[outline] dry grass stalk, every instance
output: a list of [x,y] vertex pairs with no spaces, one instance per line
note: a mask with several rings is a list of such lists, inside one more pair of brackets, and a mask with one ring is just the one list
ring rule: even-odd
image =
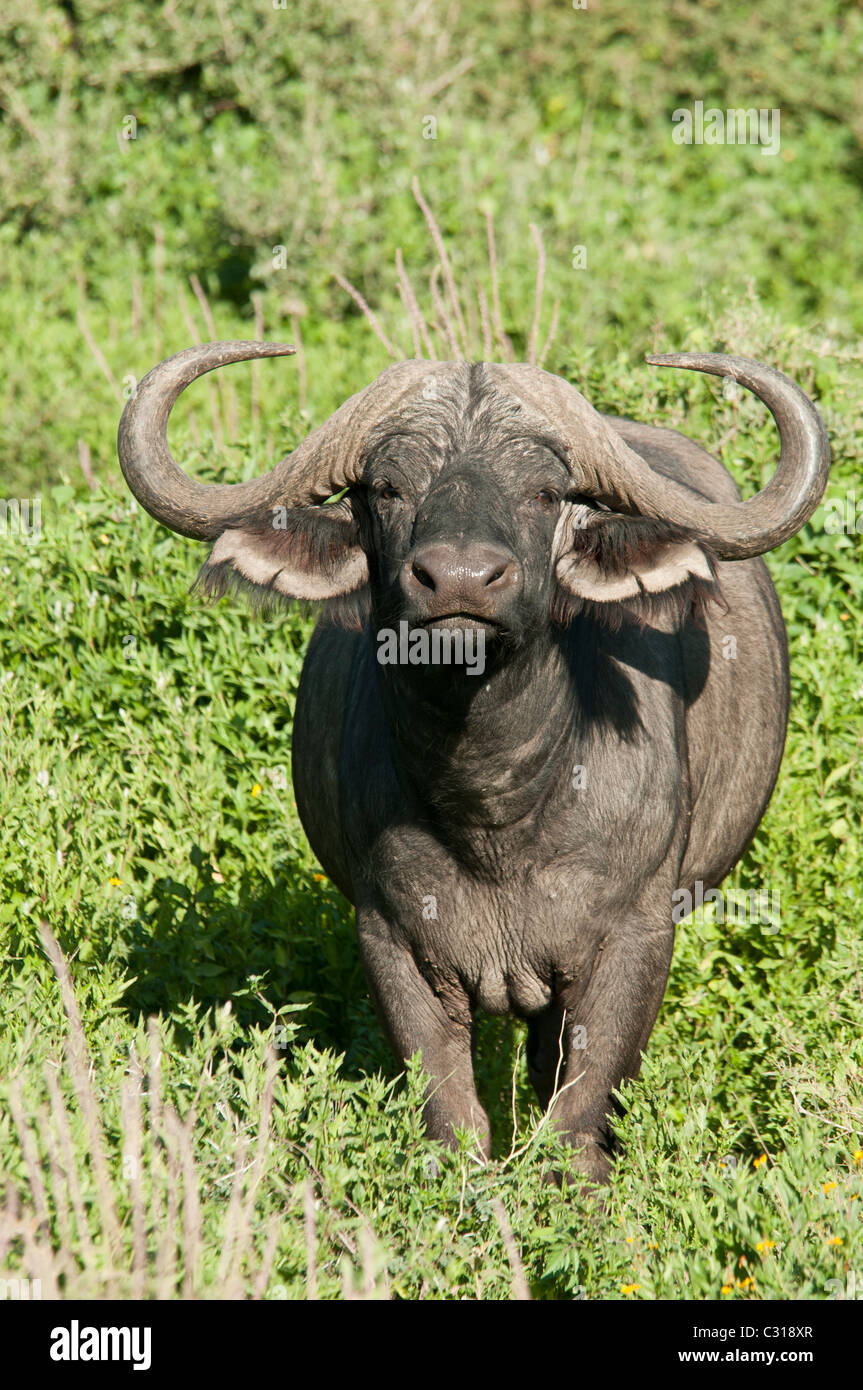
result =
[[217,1281],[220,1287],[224,1288],[232,1262],[235,1246],[238,1240],[239,1228],[243,1206],[243,1193],[246,1164],[247,1141],[244,1136],[239,1135],[236,1146],[231,1194],[223,1232],[222,1249],[217,1276]]
[[[236,439],[239,431],[237,394],[231,376],[219,373],[215,381],[219,389],[226,427],[230,438]],[[214,317],[205,291],[197,275],[193,273],[189,278],[191,287],[200,307],[210,340],[215,342],[218,338]]]
[[483,343],[483,360],[492,361],[492,340],[487,298],[481,284],[477,283],[476,289]]
[[279,1059],[275,1050],[271,1049],[268,1056],[267,1072],[262,1098],[258,1134],[254,1158],[250,1171],[245,1198],[238,1220],[238,1233],[227,1281],[228,1297],[242,1297],[242,1268],[252,1243],[256,1198],[265,1169],[267,1156],[272,1140],[271,1127],[274,1087],[279,1068]]
[[336,271],[333,276],[337,282],[354,301],[360,309],[391,358],[395,361],[404,360],[404,354],[397,350],[382,328],[377,318],[365,299],[355,287]]
[[183,1298],[193,1299],[198,1284],[199,1268],[203,1250],[203,1225],[194,1156],[193,1141],[196,1113],[194,1107],[189,1110],[184,1122],[180,1122],[172,1110],[172,1121],[177,1125],[175,1130],[183,1177],[183,1263],[184,1271]]
[[[48,925],[42,922],[39,935],[59,982],[70,1031],[65,1050],[86,1140],[85,1152],[78,1154],[73,1137],[80,1119],[62,1095],[56,1066],[47,1062],[42,1069],[51,1104],[30,1105],[17,1078],[10,1082],[10,1113],[17,1133],[27,1175],[23,1198],[10,1181],[0,1213],[0,1270],[12,1252],[29,1279],[41,1281],[41,1298],[198,1298],[204,1242],[198,1168],[194,1156],[194,1133],[204,1075],[184,1121],[165,1097],[162,1076],[163,1043],[156,1019],[148,1021],[147,1110],[144,1106],[145,1078],[134,1047],[131,1051],[129,1072],[120,1094],[122,1172],[128,1186],[121,1191],[121,1177],[108,1169],[103,1116],[89,1077],[92,1065],[69,967]],[[218,1296],[232,1298],[264,1297],[277,1252],[281,1223],[276,1216],[269,1218],[261,1263],[254,1261],[257,1242],[256,1209],[272,1143],[272,1117],[279,1058],[274,1049],[268,1055],[254,1158],[246,1162],[247,1144],[230,1113],[234,1185],[222,1233]],[[96,1205],[83,1185],[88,1167],[93,1171]],[[127,1213],[125,1234],[116,1207],[118,1195]],[[155,1258],[147,1246],[156,1241]]]
[[499,348],[505,361],[514,361],[515,356],[511,341],[506,334],[503,327],[500,302],[495,235],[492,215],[487,212],[486,217],[488,257],[491,277],[492,293],[492,320]]
[[68,1115],[55,1070],[53,1066],[46,1066],[44,1073],[49,1090],[54,1130],[61,1147],[69,1195],[77,1233],[77,1246],[80,1251],[82,1261],[87,1268],[94,1262],[94,1251],[76,1163]]
[[[83,309],[79,306],[76,311],[76,323],[96,363],[109,385],[118,403],[123,404],[124,400],[121,388],[113,374],[107,361],[98,344],[94,338],[87,322]],[[83,281],[83,277],[79,277],[79,286],[83,299],[86,299],[86,286]]]
[[500,1230],[504,1246],[512,1271],[513,1296],[516,1301],[531,1301],[531,1296],[519,1250],[503,1203],[500,1198],[494,1198],[491,1204]]
[[178,1263],[179,1196],[181,1188],[182,1173],[178,1147],[175,1141],[175,1134],[178,1118],[171,1105],[164,1105],[162,1119],[163,1123],[162,1136],[166,1154],[167,1188],[167,1218],[163,1243],[160,1249],[159,1285],[157,1289],[157,1299],[166,1300],[177,1296],[179,1284]]
[[423,358],[423,347],[428,360],[437,360],[429,335],[429,330],[421,311],[404,264],[401,248],[396,250],[396,265],[400,295],[411,323],[414,345],[414,356],[418,359]]
[[89,444],[84,440],[79,438],[78,443],[78,453],[80,466],[89,490],[94,491],[98,487],[93,473],[91,458],[91,452]]
[[461,307],[450,262],[440,230],[428,204],[423,197],[418,180],[414,178],[412,182],[412,191],[426,221],[439,258],[445,285],[460,336],[462,353],[460,360],[468,355],[468,339]]
[[144,1178],[142,1101],[143,1075],[137,1056],[133,1050],[130,1072],[130,1080],[122,1089],[123,1151],[124,1170],[130,1170],[127,1175],[130,1189],[132,1213],[132,1264],[131,1297],[140,1300],[145,1296],[147,1255],[146,1246],[145,1207],[143,1195],[143,1182]]
[[541,351],[539,356],[537,365],[543,368],[550,348],[554,341],[558,327],[559,319],[560,304],[559,300],[555,300],[553,307],[550,325]]
[[42,1176],[39,1156],[34,1135],[23,1106],[20,1081],[16,1075],[11,1081],[9,1087],[9,1106],[18,1135],[28,1174],[30,1191],[35,1209],[38,1224],[47,1226],[50,1220],[46,1192]]
[[[221,449],[224,445],[224,441],[218,391],[212,376],[208,376],[206,383],[210,402],[211,419],[213,436],[217,446]],[[202,340],[196,324],[182,293],[178,295],[179,306],[188,332],[194,344],[199,346]]]
[[[490,296],[478,281],[460,297],[446,246],[438,224],[417,182],[413,179],[413,194],[425,221],[438,258],[429,280],[429,295],[434,317],[427,321],[413,288],[401,249],[396,250],[396,279],[398,292],[410,332],[414,359],[436,361],[442,354],[455,361],[478,360],[511,363],[517,359],[513,344],[503,325],[495,229],[491,213],[485,213]],[[558,330],[560,304],[555,300],[548,330],[539,348],[545,295],[546,255],[542,234],[537,224],[529,224],[537,259],[532,317],[525,334],[525,358],[532,365],[543,367]],[[362,294],[338,273],[334,277],[355,302],[392,359],[405,360]]]
[[441,274],[441,266],[437,265],[431,275],[429,285],[432,300],[439,322],[437,326],[437,331],[442,332],[446,338],[453,360],[460,361],[465,360],[457,339],[454,326],[439,290],[438,285]]
[[528,338],[528,363],[535,366],[537,362],[536,347],[541,316],[545,271],[545,250],[541,232],[536,224],[531,223],[530,228],[537,250],[537,268],[535,292],[534,314]]
[[254,1281],[253,1288],[253,1296],[257,1301],[265,1298],[275,1257],[280,1227],[280,1220],[279,1216],[272,1216],[268,1224],[267,1238],[260,1267]]
[[151,1017],[148,1021],[148,1093],[150,1204],[150,1215],[153,1228],[160,1232],[156,1257],[156,1280],[159,1297],[167,1297],[170,1289],[176,1254],[175,1232],[176,1226],[176,1210],[175,1205],[172,1218],[171,1181],[168,1171],[161,1075],[162,1046],[156,1019]]
[[112,1264],[117,1263],[121,1246],[120,1228],[105,1150],[105,1139],[98,1105],[89,1074],[89,1056],[81,1017],[68,965],[56,940],[45,920],[39,923],[40,939],[60,984],[62,1001],[70,1027],[70,1035],[66,1049],[74,1086],[88,1135],[90,1156],[94,1171],[100,1217]]
[[[69,1204],[67,1190],[67,1181],[58,1161],[57,1146],[52,1140],[52,1121],[47,1106],[40,1105],[37,1112],[38,1118],[38,1130],[42,1136],[49,1168],[50,1178],[49,1187],[55,1215],[61,1250],[65,1252],[71,1252],[73,1248],[72,1216]],[[43,1077],[49,1069],[46,1065],[43,1069]],[[71,1254],[66,1262],[71,1268]]]

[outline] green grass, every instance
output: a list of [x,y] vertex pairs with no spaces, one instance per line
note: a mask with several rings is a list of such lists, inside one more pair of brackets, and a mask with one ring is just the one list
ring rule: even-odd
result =
[[[542,342],[559,299],[559,326],[546,365],[572,379],[598,408],[682,428],[718,451],[748,493],[772,471],[776,432],[757,401],[727,399],[717,381],[644,367],[645,349],[719,349],[750,355],[789,371],[820,404],[834,447],[830,497],[863,502],[861,377],[860,14],[835,2],[809,14],[783,6],[673,5],[660,17],[617,2],[580,13],[550,4],[463,5],[448,28],[435,7],[411,23],[394,4],[211,9],[197,16],[95,2],[12,13],[0,31],[0,174],[4,188],[0,357],[10,400],[2,435],[6,496],[42,498],[42,538],[0,534],[0,579],[8,621],[0,631],[0,1178],[0,1277],[41,1279],[44,1296],[512,1298],[756,1298],[832,1298],[863,1277],[863,1007],[860,730],[863,581],[859,534],[829,530],[825,510],[769,560],[789,627],[792,717],[780,783],[752,847],[728,885],[780,892],[779,932],[696,914],[681,925],[668,990],[640,1078],[623,1093],[622,1152],[605,1205],[543,1181],[558,1157],[528,1088],[519,1025],[482,1019],[476,1073],[496,1131],[493,1163],[442,1152],[422,1135],[420,1064],[399,1075],[366,995],[349,906],[321,874],[302,833],[290,789],[292,707],[310,623],[296,614],[255,618],[240,605],[204,606],[187,592],[205,550],[164,531],[133,505],[117,476],[113,442],[127,378],[214,328],[222,336],[302,337],[304,378],[287,362],[235,369],[192,387],[171,424],[174,451],[198,477],[236,479],[262,470],[386,364],[387,353],[331,271],[359,286],[400,351],[413,334],[397,297],[394,255],[400,246],[422,303],[435,254],[410,184],[416,174],[439,220],[466,303],[478,278],[489,292],[484,211],[496,214],[503,328],[523,356],[534,311],[535,224],[546,249]],[[669,113],[698,99],[724,106],[782,106],[782,153],[674,146]],[[137,113],[138,139],[117,143],[124,116]],[[437,114],[438,140],[421,139],[425,115]],[[587,271],[572,269],[573,245],[587,246]],[[287,246],[287,270],[272,267],[275,244]]]

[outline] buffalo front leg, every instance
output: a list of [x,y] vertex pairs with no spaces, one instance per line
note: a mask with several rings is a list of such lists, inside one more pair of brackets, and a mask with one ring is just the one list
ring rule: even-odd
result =
[[[549,1116],[573,1147],[582,1150],[574,1165],[581,1174],[602,1183],[610,1176],[612,1143],[608,1121],[615,1104],[612,1093],[624,1079],[636,1077],[664,992],[673,949],[673,926],[660,929],[636,925],[626,929],[615,928],[601,942],[585,987],[576,984],[563,988],[548,1015],[543,1059],[547,1069],[553,1057],[563,1056],[560,1064],[555,1063],[556,1090],[549,1107]],[[547,1073],[543,1079],[550,1091]]]
[[456,1147],[455,1130],[473,1131],[484,1158],[490,1157],[489,1121],[476,1093],[471,1054],[472,1024],[469,997],[457,984],[438,994],[418,968],[412,953],[397,941],[383,918],[378,913],[357,912],[361,952],[373,1003],[396,1056],[404,1061],[420,1050],[424,1070],[430,1078],[423,1116],[429,1137]]

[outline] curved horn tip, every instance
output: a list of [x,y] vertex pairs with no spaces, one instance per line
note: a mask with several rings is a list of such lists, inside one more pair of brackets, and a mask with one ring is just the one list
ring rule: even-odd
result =
[[697,364],[710,364],[710,370],[716,374],[730,374],[734,362],[743,360],[728,354],[714,353],[682,352],[684,353],[654,354],[645,355],[645,362],[650,365],[673,367],[689,367],[693,369],[698,369]]
[[269,355],[295,355],[298,349],[292,345],[284,343],[267,343],[255,340],[248,340],[251,342],[257,342],[258,346],[265,349]]
[[265,340],[226,339],[201,343],[185,349],[165,361],[171,361],[177,359],[206,359],[223,355],[226,365],[233,361],[248,360],[257,357],[271,357],[296,354],[298,349],[292,344],[269,342]]
[[212,342],[201,344],[199,349],[193,348],[184,350],[191,356],[198,350],[205,352],[208,348],[214,351],[221,350],[232,357],[243,351],[254,357],[293,355],[297,354],[297,349],[294,345],[283,343],[273,343],[262,340],[216,340]]

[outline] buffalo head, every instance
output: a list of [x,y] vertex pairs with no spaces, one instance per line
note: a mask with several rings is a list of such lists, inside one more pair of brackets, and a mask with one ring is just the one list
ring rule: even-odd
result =
[[228,362],[292,353],[289,346],[230,341],[191,348],[163,362],[142,380],[124,412],[119,434],[119,458],[131,490],[152,516],[183,535],[215,542],[199,581],[212,595],[240,585],[256,595],[319,602],[337,622],[358,627],[370,614],[377,625],[404,619],[413,626],[475,627],[501,649],[526,643],[549,623],[565,624],[583,608],[614,626],[624,613],[643,618],[660,606],[683,608],[713,588],[714,559],[743,559],[766,552],[797,531],[818,505],[830,457],[822,423],[807,397],[788,379],[762,364],[715,353],[647,358],[652,364],[685,367],[736,379],[768,406],[778,426],[782,450],[777,470],[765,488],[747,502],[710,502],[652,468],[578,392],[564,380],[533,366],[414,361],[396,363],[341,407],[268,474],[247,483],[213,486],[192,481],[174,463],[165,440],[169,412],[179,393],[196,377]]

